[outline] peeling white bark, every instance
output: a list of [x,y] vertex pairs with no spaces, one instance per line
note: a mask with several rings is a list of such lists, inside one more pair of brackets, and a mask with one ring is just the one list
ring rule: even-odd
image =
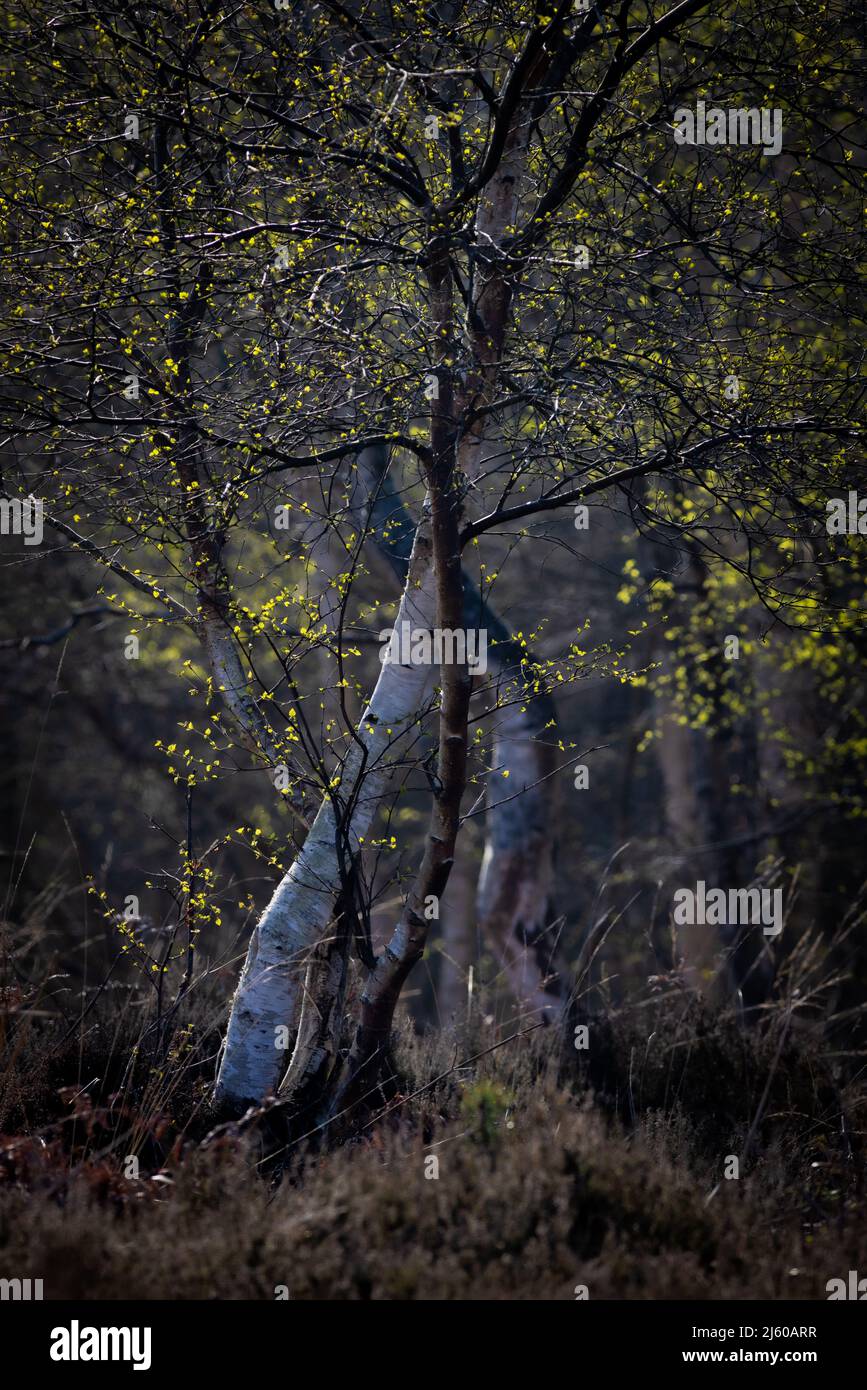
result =
[[[286,1054],[274,1046],[278,1027],[286,1025],[291,1036],[298,1027],[308,954],[327,933],[341,883],[337,846],[338,822],[333,797],[324,798],[302,849],[275,892],[253,934],[242,976],[234,1000],[214,1097],[217,1102],[239,1107],[277,1092]],[[389,756],[397,739],[409,727],[419,711],[430,674],[426,666],[383,665],[375,690],[358,728],[357,737],[346,758],[337,795],[341,803],[353,802],[345,828],[347,855],[355,854],[368,834],[390,774]],[[429,537],[423,524],[417,537],[397,620],[428,629],[435,625],[436,599]]]

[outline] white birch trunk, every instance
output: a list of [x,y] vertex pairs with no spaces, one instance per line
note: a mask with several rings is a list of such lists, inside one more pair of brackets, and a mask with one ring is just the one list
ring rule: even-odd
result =
[[[276,1092],[286,1064],[285,1053],[276,1046],[279,1028],[284,1025],[292,1036],[298,1027],[307,957],[327,932],[341,883],[337,850],[338,822],[332,797],[324,798],[301,852],[278,887],[254,931],[242,976],[234,999],[215,1091],[215,1101],[238,1108]],[[338,793],[342,803],[352,799],[352,809],[345,827],[347,854],[355,853],[369,832],[389,776],[388,755],[397,738],[410,725],[421,707],[430,671],[424,665],[385,664],[345,762]],[[408,621],[415,627],[430,629],[435,625],[436,600],[430,544],[425,528],[417,535],[407,583],[396,622]]]
[[[280,1095],[284,1097],[304,1088],[335,1056],[340,1042],[343,1002],[350,963],[348,946],[338,938],[337,921],[333,918],[331,930],[309,956],[304,982],[297,1037],[289,1067],[281,1082]],[[339,622],[341,595],[337,581],[350,562],[336,529],[328,528],[311,543],[307,540],[310,525],[299,538],[312,565],[308,580],[310,592],[316,596],[320,618],[335,642],[340,639]],[[334,654],[324,649],[319,652],[319,677],[321,684],[321,749],[324,764],[330,775],[337,760],[328,745],[328,730],[339,731],[345,726],[340,690],[336,686],[339,672]],[[360,489],[354,477],[349,478],[351,498],[348,511],[359,528],[363,523]],[[321,502],[311,487],[312,502]]]

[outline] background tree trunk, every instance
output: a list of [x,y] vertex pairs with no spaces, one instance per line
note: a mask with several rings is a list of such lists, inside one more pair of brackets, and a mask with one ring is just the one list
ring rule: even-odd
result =
[[[712,704],[710,718],[703,727],[694,726],[688,705],[697,688],[694,654],[662,640],[663,628],[654,628],[653,654],[670,678],[676,663],[686,671],[685,704],[658,690],[656,696],[660,734],[657,754],[665,793],[666,824],[683,886],[702,878],[709,887],[748,887],[755,871],[755,816],[749,817],[733,798],[732,783],[757,778],[757,769],[743,766],[754,745],[748,716],[743,716],[739,740],[735,740],[730,715],[721,705],[722,676],[718,673],[702,696]],[[757,927],[728,924],[714,932],[689,926],[681,931],[677,941],[685,964],[704,978],[716,968],[720,950],[726,991],[734,996],[740,1008],[747,1012],[765,1000],[772,981],[772,966],[765,942]],[[650,583],[654,575],[664,575],[675,587],[668,611],[671,622],[697,642],[692,623],[697,606],[710,603],[706,585],[706,568],[696,548],[689,542],[668,546],[644,536],[642,543],[645,571]],[[718,622],[707,628],[709,614],[701,615],[706,628],[701,640],[713,643],[722,662],[724,633]],[[749,679],[744,662],[744,679]]]

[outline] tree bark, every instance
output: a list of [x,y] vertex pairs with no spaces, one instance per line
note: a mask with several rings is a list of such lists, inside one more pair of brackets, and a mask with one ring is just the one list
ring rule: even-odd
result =
[[[324,798],[302,849],[277,889],[253,933],[243,973],[233,1003],[215,1089],[216,1102],[239,1107],[275,1093],[284,1067],[275,1041],[278,1027],[287,1026],[290,1035],[297,1033],[302,997],[302,982],[309,952],[323,940],[333,919],[335,901],[342,886],[341,867],[357,853],[369,831],[389,777],[388,754],[417,715],[429,674],[425,667],[385,663],[344,764],[338,787]],[[423,522],[417,534],[397,620],[425,630],[434,626],[436,599],[428,524]]]
[[[487,632],[489,663],[495,670],[495,691],[509,703],[496,717],[491,771],[486,788],[485,847],[476,903],[477,929],[482,940],[490,942],[517,999],[552,1021],[566,1004],[562,970],[559,966],[553,892],[557,797],[555,778],[557,710],[552,696],[532,679],[523,679],[533,659],[485,601],[469,576],[463,572],[462,626]],[[359,456],[358,469],[371,502],[369,523],[377,545],[397,577],[403,577],[413,524],[387,472],[385,448]]]

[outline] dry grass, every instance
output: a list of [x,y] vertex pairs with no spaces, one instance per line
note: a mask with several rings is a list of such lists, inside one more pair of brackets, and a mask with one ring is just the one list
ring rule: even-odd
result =
[[[827,1279],[867,1265],[861,1182],[864,1086],[824,1051],[821,1036],[792,1028],[791,1010],[782,1005],[751,1033],[676,990],[624,1015],[594,1018],[586,1054],[542,1032],[509,1041],[467,1066],[460,1062],[503,1038],[481,1015],[468,1030],[416,1037],[405,1022],[396,1050],[402,1076],[392,1110],[343,1147],[315,1152],[294,1139],[280,1156],[279,1182],[254,1133],[202,1142],[215,1124],[206,1100],[218,1036],[219,1000],[200,1000],[160,1039],[135,991],[108,989],[74,1028],[46,1012],[7,998],[5,1063],[0,1093],[0,1275],[42,1277],[47,1298],[271,1299],[283,1284],[297,1299],[571,1299],[580,1283],[596,1298],[824,1298]],[[726,1155],[742,1155],[740,1179],[723,1178]],[[137,1156],[140,1175],[132,1177],[127,1155]]]

